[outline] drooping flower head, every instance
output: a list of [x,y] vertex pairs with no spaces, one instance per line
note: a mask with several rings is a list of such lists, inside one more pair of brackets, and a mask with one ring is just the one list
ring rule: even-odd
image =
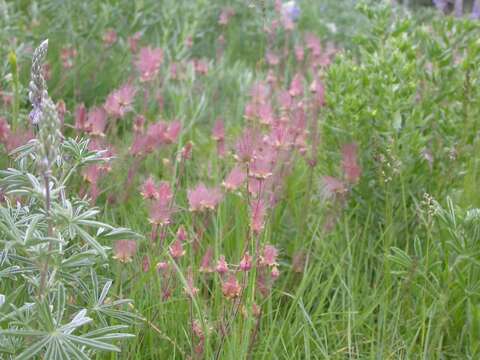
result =
[[137,248],[137,244],[135,240],[119,240],[115,242],[114,247],[114,254],[113,258],[119,261],[124,263],[132,261],[132,259],[136,252]]
[[140,80],[143,82],[147,82],[153,80],[157,75],[161,65],[163,61],[163,50],[159,48],[143,47],[145,48],[141,48],[137,59],[135,63],[137,69],[140,74]]
[[222,194],[218,188],[207,188],[204,184],[200,183],[198,186],[193,189],[188,191],[188,199],[190,207],[190,211],[197,211],[214,210],[222,198]]
[[129,112],[133,109],[132,106],[136,93],[136,90],[134,86],[130,84],[125,84],[118,89],[113,92],[108,96],[104,105],[104,108],[108,115],[112,116],[114,118],[122,118]]

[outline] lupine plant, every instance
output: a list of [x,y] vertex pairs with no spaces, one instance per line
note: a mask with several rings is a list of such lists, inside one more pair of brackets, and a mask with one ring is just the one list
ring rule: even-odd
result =
[[2,359],[88,359],[98,352],[121,351],[116,343],[120,340],[133,336],[127,332],[128,324],[139,318],[129,310],[130,300],[110,297],[109,292],[112,285],[109,268],[105,261],[108,257],[111,241],[119,238],[138,239],[138,235],[127,229],[114,227],[96,220],[100,210],[92,207],[70,188],[70,183],[79,173],[83,167],[108,161],[103,152],[89,150],[89,140],[64,138],[61,132],[61,125],[57,108],[48,94],[42,68],[49,41],[43,41],[33,54],[29,98],[33,107],[29,117],[37,135],[24,145],[12,151],[12,166],[0,172],[0,185],[4,199],[0,208],[0,234],[1,239],[0,264],[1,291],[0,316],[0,351]]

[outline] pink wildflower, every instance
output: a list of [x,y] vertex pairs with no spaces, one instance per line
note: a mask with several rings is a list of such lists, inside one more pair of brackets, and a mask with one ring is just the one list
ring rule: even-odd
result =
[[133,85],[126,84],[121,87],[110,94],[107,98],[105,103],[104,108],[109,115],[115,118],[123,118],[126,114],[132,110],[132,105],[136,92],[136,90]]
[[245,271],[249,271],[252,267],[252,256],[249,255],[249,252],[245,252],[244,256],[243,257],[240,262],[239,266],[240,270]]
[[236,190],[245,182],[247,175],[240,165],[236,165],[231,171],[222,184],[225,188],[226,190],[230,191],[234,191]]
[[172,215],[173,215],[174,211],[173,207],[168,203],[159,199],[156,199],[151,203],[149,211],[149,220],[152,224],[161,225],[166,225],[170,224]]
[[241,291],[241,287],[236,277],[233,274],[229,276],[227,280],[223,282],[222,287],[222,291],[224,295],[227,299],[232,299],[236,298],[240,295]]
[[350,144],[343,145],[342,152],[342,166],[345,178],[349,183],[354,184],[358,182],[361,175],[361,169],[358,163],[357,156],[357,145],[354,143]]
[[156,268],[157,272],[161,273],[166,272],[169,268],[169,264],[166,262],[159,262],[156,264]]
[[304,47],[299,45],[295,46],[295,56],[298,62],[302,62],[304,59]]
[[303,74],[297,73],[293,78],[290,85],[289,93],[292,97],[303,96],[303,85],[304,79],[302,75]]
[[7,140],[10,135],[11,131],[10,130],[10,126],[5,118],[1,117],[0,118],[0,142],[2,143],[6,143]]
[[274,246],[270,245],[265,245],[264,249],[263,250],[263,254],[260,258],[260,264],[266,266],[273,266],[277,265],[277,261],[278,251]]
[[185,251],[183,248],[183,244],[181,240],[177,238],[169,248],[170,255],[171,255],[173,259],[177,260],[185,255]]
[[212,139],[216,141],[221,141],[225,139],[225,128],[224,123],[222,119],[218,119],[215,123],[213,128],[212,131]]
[[103,43],[108,47],[112,46],[117,40],[117,34],[115,30],[113,29],[109,29],[104,33],[103,38]]
[[85,130],[87,130],[91,135],[98,136],[106,136],[104,134],[107,124],[107,114],[103,108],[95,107],[88,112],[87,119],[85,126]]
[[232,18],[235,14],[235,13],[234,9],[228,7],[223,9],[222,9],[221,13],[220,13],[218,21],[219,25],[225,26],[229,23],[231,16]]
[[184,226],[182,225],[178,228],[176,236],[178,240],[183,243],[184,242],[187,240],[187,233]]
[[152,177],[149,177],[143,184],[141,188],[141,194],[144,199],[148,199],[152,200],[158,198],[158,194],[157,190],[156,185]]
[[129,37],[128,36],[128,41],[130,49],[130,50],[132,53],[136,53],[138,50],[138,42],[141,37],[141,32],[136,32],[136,33]]
[[135,255],[137,247],[137,244],[135,240],[119,240],[115,242],[114,247],[114,254],[113,258],[119,261],[124,263],[129,262],[131,261],[133,256]]
[[143,82],[147,82],[153,80],[157,75],[161,65],[163,61],[163,53],[162,49],[158,48],[145,47],[141,48],[135,65],[140,74],[140,80]]
[[216,268],[216,272],[222,275],[228,272],[228,265],[223,255],[221,255],[218,260]]
[[340,180],[336,178],[329,176],[324,176],[323,179],[323,187],[324,185],[323,193],[324,197],[328,198],[334,196],[338,194],[339,195],[345,194],[347,192],[347,188],[344,183]]
[[182,125],[180,121],[179,120],[175,120],[169,124],[167,130],[166,128],[165,137],[166,143],[170,144],[176,142],[180,133]]
[[196,296],[199,291],[199,289],[194,286],[194,283],[193,272],[191,268],[190,267],[187,271],[186,282],[185,291],[187,295],[188,296],[192,298]]
[[213,252],[211,248],[212,247],[208,247],[201,261],[199,271],[205,273],[209,273],[213,272],[213,270],[211,264],[213,256]]
[[269,65],[274,66],[278,65],[280,61],[279,56],[272,52],[267,52],[266,55],[266,60]]
[[280,273],[277,266],[275,265],[274,265],[271,270],[271,276],[273,280],[276,280],[280,275]]
[[206,75],[208,72],[209,65],[206,59],[196,59],[193,61],[195,72],[201,75]]
[[69,69],[73,67],[73,63],[74,59],[77,55],[77,50],[72,47],[64,47],[66,48],[61,49],[61,58],[64,69]]
[[222,198],[222,194],[218,188],[208,188],[202,183],[192,190],[188,190],[188,199],[190,207],[190,211],[196,211],[213,210],[218,204]]
[[265,205],[263,199],[258,199],[260,200],[254,201],[251,205],[251,226],[252,230],[255,234],[259,234],[264,228],[265,223],[266,211]]
[[243,133],[238,140],[236,144],[236,159],[241,162],[249,162],[254,158],[255,148],[258,142],[258,133],[252,129],[246,128]]
[[75,129],[76,129],[80,131],[84,131],[86,128],[87,117],[87,113],[85,105],[82,103],[76,107],[75,112]]
[[143,272],[148,272],[150,268],[150,258],[146,255],[145,254],[142,260],[142,268]]

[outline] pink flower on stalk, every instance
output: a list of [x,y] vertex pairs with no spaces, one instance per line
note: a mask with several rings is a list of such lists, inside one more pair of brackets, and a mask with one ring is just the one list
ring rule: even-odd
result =
[[169,123],[169,124],[165,132],[165,139],[167,144],[175,143],[176,142],[181,131],[182,126],[181,121],[177,120]]
[[132,110],[132,105],[134,98],[136,94],[136,90],[134,86],[129,84],[126,84],[121,87],[113,92],[108,96],[104,105],[104,109],[106,110],[107,114],[115,118],[123,118],[126,114]]
[[305,37],[306,44],[307,48],[311,51],[313,56],[318,58],[321,54],[322,48],[321,43],[318,37],[311,33],[307,33]]
[[295,56],[298,62],[302,62],[304,59],[304,47],[299,45],[295,46]]
[[289,92],[289,93],[292,97],[303,96],[303,86],[304,78],[302,74],[298,73],[293,77],[293,78],[290,85]]
[[213,252],[210,246],[206,251],[201,261],[199,271],[205,273],[209,273],[213,272],[213,270],[211,264],[213,256]]
[[194,59],[193,62],[195,72],[201,75],[205,75],[208,73],[209,65],[207,60],[205,59]]
[[85,130],[92,135],[97,136],[105,136],[105,131],[107,124],[107,114],[103,108],[95,107],[88,112],[87,119],[85,126]]
[[232,299],[236,298],[240,295],[241,291],[241,287],[235,275],[231,274],[226,281],[223,282],[222,287],[222,291],[224,296],[228,299]]
[[185,255],[185,250],[184,250],[182,241],[180,239],[176,239],[173,243],[169,248],[170,255],[171,255],[173,259],[177,260]]
[[315,105],[320,107],[324,105],[325,103],[325,92],[323,84],[320,79],[316,78],[315,78],[312,83],[310,87],[310,91],[316,95],[314,97],[315,101]]
[[142,260],[142,268],[143,272],[148,272],[150,268],[150,258],[146,255],[145,254]]
[[188,190],[188,194],[187,194],[190,207],[190,211],[197,211],[214,210],[222,198],[222,194],[218,188],[207,188],[204,184],[200,183],[197,187],[192,190]]
[[240,165],[236,165],[231,171],[222,184],[227,191],[234,191],[238,189],[245,181],[247,177],[247,175]]
[[263,200],[259,199],[251,203],[251,227],[253,232],[258,235],[264,228],[265,223],[266,211],[265,204]]
[[0,118],[0,142],[5,144],[7,140],[11,133],[10,128],[10,126],[5,118],[1,117]]
[[343,145],[342,152],[342,166],[345,178],[349,183],[354,184],[358,182],[361,175],[361,169],[358,163],[357,156],[357,145],[354,143],[350,144]]
[[135,255],[137,248],[137,244],[135,240],[119,240],[115,242],[114,247],[114,254],[113,258],[123,263],[129,262],[132,261],[132,257]]
[[223,255],[221,255],[218,260],[216,268],[215,271],[221,275],[222,275],[228,272],[228,265]]
[[105,46],[109,47],[113,45],[117,40],[117,34],[115,30],[113,29],[108,29],[104,34],[102,39]]
[[75,129],[80,131],[84,131],[86,129],[87,115],[87,111],[85,105],[82,103],[76,107],[75,112]]
[[152,202],[150,206],[149,213],[149,220],[152,224],[161,225],[161,226],[170,224],[172,216],[175,210],[170,204],[158,199]]
[[266,58],[267,64],[272,65],[270,66],[275,66],[279,64],[280,60],[279,56],[276,54],[272,52],[268,51],[266,54]]
[[245,252],[245,253],[241,261],[240,262],[239,267],[241,271],[247,271],[251,270],[252,266],[252,256],[250,256],[249,252]]
[[330,198],[336,195],[342,195],[346,193],[348,189],[342,181],[334,177],[328,176],[324,176],[323,179],[323,196],[326,198]]
[[275,265],[274,265],[271,270],[271,276],[273,280],[276,280],[280,275],[280,273],[277,266]]
[[157,75],[161,65],[163,62],[163,53],[162,49],[158,48],[145,47],[141,48],[137,59],[135,63],[136,67],[140,74],[140,80],[143,82],[147,82],[153,80]]
[[222,119],[218,119],[215,123],[213,128],[212,131],[212,139],[216,141],[223,141],[225,138],[225,128],[224,123]]
[[141,134],[144,130],[145,123],[145,119],[142,115],[138,115],[134,120],[133,129],[135,134]]
[[144,199],[147,199],[152,200],[158,198],[158,194],[157,190],[156,185],[152,177],[149,177],[143,184],[141,188],[141,194]]
[[263,254],[260,258],[260,264],[266,266],[273,266],[277,265],[277,261],[278,251],[274,246],[270,245],[265,245],[264,249],[263,250]]
[[132,53],[136,53],[138,50],[138,42],[140,39],[142,34],[140,33],[142,32],[136,32],[136,33],[129,37],[128,36],[128,41],[130,49],[130,50]]
[[219,25],[225,26],[229,23],[231,16],[232,18],[235,14],[235,13],[234,9],[228,7],[223,9],[222,9],[221,13],[220,13],[218,21]]
[[243,133],[238,140],[236,144],[236,152],[235,156],[237,161],[244,162],[250,162],[253,158],[255,153],[255,149],[257,145],[259,140],[259,136],[257,132],[252,129],[246,128]]
[[196,296],[199,291],[199,289],[198,288],[194,286],[194,283],[193,272],[191,268],[190,267],[187,271],[185,291],[186,295],[192,298]]
[[61,51],[60,55],[64,69],[69,69],[73,67],[73,62],[75,58],[77,55],[77,50],[72,47],[66,47],[61,49]]

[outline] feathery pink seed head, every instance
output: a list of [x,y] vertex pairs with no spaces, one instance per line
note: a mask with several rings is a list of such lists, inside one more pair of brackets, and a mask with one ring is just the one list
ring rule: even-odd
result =
[[234,191],[238,189],[245,181],[247,177],[247,175],[242,166],[238,165],[236,165],[231,171],[228,175],[225,180],[222,184],[227,191]]
[[228,265],[223,255],[221,255],[218,260],[216,268],[216,272],[222,275],[228,272]]
[[161,65],[163,62],[163,53],[162,49],[158,48],[145,47],[140,49],[135,65],[137,69],[140,74],[140,81],[147,82],[153,80],[157,75]]
[[137,249],[137,245],[135,240],[117,240],[114,245],[114,254],[113,258],[119,261],[124,263],[132,261],[132,258],[135,254]]
[[278,251],[273,245],[265,245],[262,256],[260,258],[260,264],[265,266],[269,266],[271,267],[277,265],[277,261]]
[[224,295],[227,299],[232,299],[236,298],[240,295],[241,291],[241,287],[235,275],[231,274],[227,279],[227,280],[223,282],[222,289],[222,291]]
[[245,252],[245,253],[241,261],[240,262],[239,267],[241,271],[249,271],[252,267],[252,256],[249,255],[249,252]]
[[169,248],[170,255],[176,260],[177,260],[184,256],[186,252],[184,250],[182,241],[180,239],[176,239],[173,243]]

